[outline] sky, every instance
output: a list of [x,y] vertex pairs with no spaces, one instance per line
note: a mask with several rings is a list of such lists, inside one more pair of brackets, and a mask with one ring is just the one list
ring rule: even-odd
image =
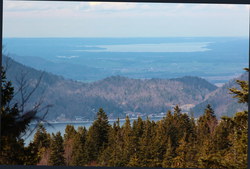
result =
[[120,37],[182,37],[239,36],[249,37],[249,5],[195,4],[167,3],[137,3],[103,2],[50,2],[46,1],[42,2],[32,1],[14,1],[4,0],[3,5],[3,37],[25,37],[29,38],[34,37]]

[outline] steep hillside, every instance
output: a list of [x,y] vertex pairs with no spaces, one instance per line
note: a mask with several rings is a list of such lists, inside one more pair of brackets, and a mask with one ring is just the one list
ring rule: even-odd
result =
[[249,74],[247,73],[245,73],[239,77],[235,79],[231,80],[227,83],[213,92],[209,94],[205,100],[199,104],[198,104],[191,110],[194,112],[195,116],[199,116],[199,115],[203,114],[205,108],[207,104],[210,104],[215,111],[218,117],[225,115],[227,116],[231,116],[236,112],[244,110],[247,110],[248,108],[247,104],[240,104],[238,103],[236,98],[232,98],[233,94],[229,94],[229,88],[236,87],[234,88],[239,88],[239,85],[235,82],[238,78],[240,80],[244,80],[248,81]]
[[[49,109],[48,119],[53,119],[64,114],[67,118],[76,114],[84,116],[89,118],[93,118],[93,110],[89,108],[93,103],[91,98],[87,100],[80,94],[76,91],[84,86],[84,84],[69,80],[65,80],[64,78],[45,72],[39,71],[29,67],[23,65],[7,57],[3,57],[3,64],[5,68],[7,65],[7,78],[12,81],[16,94],[13,102],[21,102],[21,95],[19,90],[23,79],[24,84],[25,88],[24,95],[27,96],[34,88],[39,78],[42,74],[42,78],[38,88],[34,92],[25,106],[25,110],[28,110],[34,106],[39,100],[43,100],[41,107],[48,105],[53,105],[53,107]],[[109,105],[102,99],[98,102],[101,104]]]
[[[44,72],[42,78],[41,82],[38,88],[31,98],[29,103],[26,108],[28,109],[42,98],[43,102],[43,105],[52,104],[53,106],[49,112],[48,119],[54,119],[65,114],[66,118],[73,119],[77,116],[81,116],[87,119],[92,119],[99,108],[103,107],[110,117],[123,117],[128,113],[133,113],[152,114],[165,112],[177,104],[181,105],[184,111],[188,111],[189,108],[203,101],[206,96],[217,88],[205,80],[197,77],[187,77],[167,80],[159,79],[149,79],[145,80],[139,79],[133,79],[117,76],[113,76],[91,83],[83,83],[65,79],[61,77],[48,73]],[[27,82],[27,90],[31,91],[42,73],[42,72],[23,65],[9,58],[8,61],[7,78],[11,80],[16,90],[19,88],[18,81],[25,75],[24,81]],[[3,65],[7,61],[5,56],[3,59]],[[16,96],[16,100],[20,100],[20,94]]]

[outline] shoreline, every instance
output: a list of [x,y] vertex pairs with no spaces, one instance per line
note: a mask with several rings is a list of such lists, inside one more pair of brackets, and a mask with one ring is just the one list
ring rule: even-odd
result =
[[[53,121],[43,122],[43,121],[39,123],[44,124],[49,124],[47,123],[52,124],[75,124],[88,123],[92,123],[95,121]],[[118,120],[116,119],[111,119],[107,121],[111,122],[115,122]],[[152,118],[162,118],[165,116],[155,116]],[[136,120],[139,118],[137,117],[135,118],[128,118],[131,120]],[[125,119],[119,119],[120,121],[124,121],[127,119],[123,118]],[[38,123],[31,123],[31,125],[35,125]],[[143,120],[143,117],[142,118]],[[150,120],[150,117],[149,118]]]

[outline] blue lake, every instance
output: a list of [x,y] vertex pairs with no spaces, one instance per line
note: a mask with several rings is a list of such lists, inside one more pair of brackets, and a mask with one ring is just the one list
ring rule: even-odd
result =
[[209,43],[207,42],[200,42],[196,43],[192,42],[187,42],[185,43],[181,42],[179,43],[170,43],[150,44],[135,44],[115,45],[107,45],[87,46],[83,46],[83,49],[74,50],[72,51],[79,52],[200,52],[209,50],[211,49],[206,48]]

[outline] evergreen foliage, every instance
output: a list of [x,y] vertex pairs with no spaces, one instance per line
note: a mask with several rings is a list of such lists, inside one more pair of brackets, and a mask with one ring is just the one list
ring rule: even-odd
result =
[[55,133],[57,134],[52,134],[51,147],[50,145],[51,151],[49,160],[49,164],[55,166],[61,166],[65,165],[65,159],[63,155],[64,155],[63,139],[60,132]]
[[34,136],[33,142],[30,143],[28,147],[31,151],[33,156],[33,160],[35,160],[34,164],[40,163],[39,162],[42,158],[48,149],[49,149],[50,145],[50,134],[48,134],[44,126],[40,123],[38,126],[37,130]]
[[0,164],[18,165],[29,164],[35,164],[33,160],[29,160],[32,154],[32,148],[24,148],[24,141],[21,137],[23,133],[25,133],[28,128],[31,121],[37,118],[36,115],[37,112],[35,111],[24,112],[20,111],[17,103],[13,103],[14,92],[14,88],[12,86],[11,82],[6,79],[6,75],[4,70],[5,69],[1,68],[1,75],[2,79],[1,86],[1,124],[1,137],[0,144],[1,142],[0,151]]
[[75,130],[73,125],[67,125],[65,129],[64,140],[64,148],[65,152],[64,154],[66,165],[71,165],[73,152],[73,145],[74,137],[75,137],[77,132],[75,131],[77,130]]
[[88,160],[89,162],[93,162],[97,160],[98,158],[98,154],[99,154],[101,150],[103,150],[107,147],[108,143],[108,135],[110,127],[111,127],[108,121],[108,118],[106,114],[102,108],[101,107],[97,113],[97,118],[89,129],[86,142],[87,152],[88,156]]
[[65,140],[69,140],[73,138],[74,138],[74,137],[76,134],[77,133],[73,125],[67,125],[65,129],[64,140],[67,141]]
[[74,166],[82,166],[86,165],[87,161],[87,153],[85,144],[86,142],[87,131],[85,127],[84,128],[80,127],[79,126],[78,131],[75,135],[73,141],[73,145],[72,152],[73,152],[72,156],[72,160],[71,164]]
[[[240,89],[238,89],[234,87],[235,88],[231,88],[229,89],[231,94],[234,94],[233,98],[234,96],[234,98],[238,98],[238,102],[241,103],[248,103],[248,98],[249,92],[248,94],[249,88],[249,86],[248,81],[238,80],[236,80],[237,84],[242,88]],[[249,68],[245,68],[246,71],[249,72]]]

